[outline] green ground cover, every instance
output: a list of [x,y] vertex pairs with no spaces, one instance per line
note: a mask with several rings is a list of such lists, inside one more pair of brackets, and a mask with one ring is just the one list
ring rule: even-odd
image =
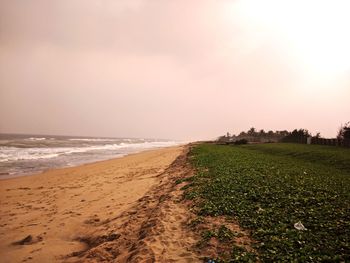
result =
[[[194,201],[199,217],[214,216],[225,216],[237,219],[242,228],[250,230],[252,238],[257,241],[255,248],[260,262],[350,262],[350,149],[327,146],[291,144],[267,144],[236,146],[228,146],[203,144],[193,147],[190,154],[191,161],[196,170],[196,175],[189,179],[190,184],[185,187],[185,197]],[[232,244],[232,250],[229,261],[256,261],[255,256]],[[301,222],[307,230],[297,230],[293,224]]]

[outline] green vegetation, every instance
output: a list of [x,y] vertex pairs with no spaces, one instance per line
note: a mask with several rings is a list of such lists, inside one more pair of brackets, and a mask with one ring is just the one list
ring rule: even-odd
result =
[[[269,144],[230,146],[203,144],[195,147],[191,151],[190,158],[197,171],[195,176],[190,179],[190,183],[185,188],[185,197],[194,200],[198,215],[202,217],[211,216],[226,216],[235,218],[244,229],[251,230],[251,237],[256,240],[255,249],[261,262],[350,262],[350,150],[338,147],[294,144]],[[232,243],[231,261],[252,261],[252,256],[247,257],[247,250]],[[230,240],[233,235],[223,228],[217,232],[209,231],[202,234],[205,239],[217,236],[224,240]],[[294,225],[300,222],[307,230],[297,230]]]
[[339,139],[343,139],[350,140],[350,122],[348,122],[344,125],[341,125],[341,126],[338,132],[337,138]]

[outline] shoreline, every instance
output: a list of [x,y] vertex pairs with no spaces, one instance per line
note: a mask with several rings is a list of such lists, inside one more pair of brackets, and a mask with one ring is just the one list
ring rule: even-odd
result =
[[185,146],[189,144],[187,143],[185,144],[179,144],[171,146],[161,147],[156,147],[137,151],[123,154],[120,154],[120,156],[101,160],[91,161],[86,162],[78,164],[74,164],[70,166],[59,166],[44,170],[31,173],[6,175],[0,176],[0,182],[4,181],[5,180],[12,180],[17,178],[28,177],[36,176],[44,173],[56,170],[64,169],[68,168],[72,168],[86,165],[98,163],[108,161],[120,159],[125,157],[150,151],[156,151],[156,150],[169,148]]
[[[103,258],[117,257],[119,262],[125,262],[130,255],[131,247],[139,248],[140,256],[146,259],[152,254],[142,255],[139,233],[145,231],[148,220],[161,208],[166,210],[153,219],[169,227],[169,231],[163,233],[159,238],[168,240],[154,242],[154,236],[161,232],[157,230],[148,235],[153,238],[147,247],[152,247],[152,251],[160,250],[165,243],[174,242],[173,250],[168,250],[173,254],[166,256],[170,259],[183,256],[177,254],[187,248],[192,239],[187,232],[183,234],[181,224],[176,231],[170,230],[181,222],[180,217],[185,222],[186,209],[172,200],[164,201],[163,196],[172,194],[175,176],[182,176],[183,167],[176,166],[176,160],[180,157],[184,158],[187,146],[179,146],[148,150],[140,153],[135,153],[119,158],[52,170],[30,176],[25,176],[1,180],[0,187],[0,253],[5,262],[76,262],[84,255],[84,262],[88,262],[92,252],[94,257],[102,257],[100,253],[104,254]],[[116,244],[115,251],[109,250],[104,246],[110,246]],[[182,234],[174,240],[174,234]],[[178,242],[179,238],[187,243]],[[193,260],[196,256],[189,254]],[[121,252],[120,247],[125,247]]]

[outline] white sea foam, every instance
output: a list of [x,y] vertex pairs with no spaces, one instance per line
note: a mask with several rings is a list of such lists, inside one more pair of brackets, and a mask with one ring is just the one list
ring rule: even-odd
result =
[[51,159],[60,156],[67,155],[90,152],[102,153],[107,151],[112,153],[114,150],[117,155],[117,150],[126,150],[130,149],[131,151],[155,148],[162,147],[172,146],[178,143],[171,141],[159,141],[157,142],[151,142],[129,143],[107,144],[82,147],[65,147],[43,148],[27,148],[5,147],[0,147],[0,162],[10,162],[24,160]]
[[69,141],[75,141],[96,142],[100,142],[115,141],[120,141],[120,139],[110,139],[104,138],[106,139],[100,138],[71,138],[73,139],[69,139]]

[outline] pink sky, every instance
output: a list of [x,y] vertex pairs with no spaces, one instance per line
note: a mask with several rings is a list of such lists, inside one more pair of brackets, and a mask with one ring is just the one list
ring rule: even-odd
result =
[[[267,130],[305,128],[329,137],[335,136],[340,124],[350,120],[350,60],[347,15],[342,13],[344,1],[325,1],[309,10],[300,1],[290,1],[286,6],[270,0],[259,6],[256,1],[204,0],[197,1],[123,0],[119,1],[109,0],[0,0],[0,132],[104,136],[169,138],[184,140],[211,139],[227,132],[238,133],[251,127]],[[331,22],[323,22],[325,17],[329,17]]]

